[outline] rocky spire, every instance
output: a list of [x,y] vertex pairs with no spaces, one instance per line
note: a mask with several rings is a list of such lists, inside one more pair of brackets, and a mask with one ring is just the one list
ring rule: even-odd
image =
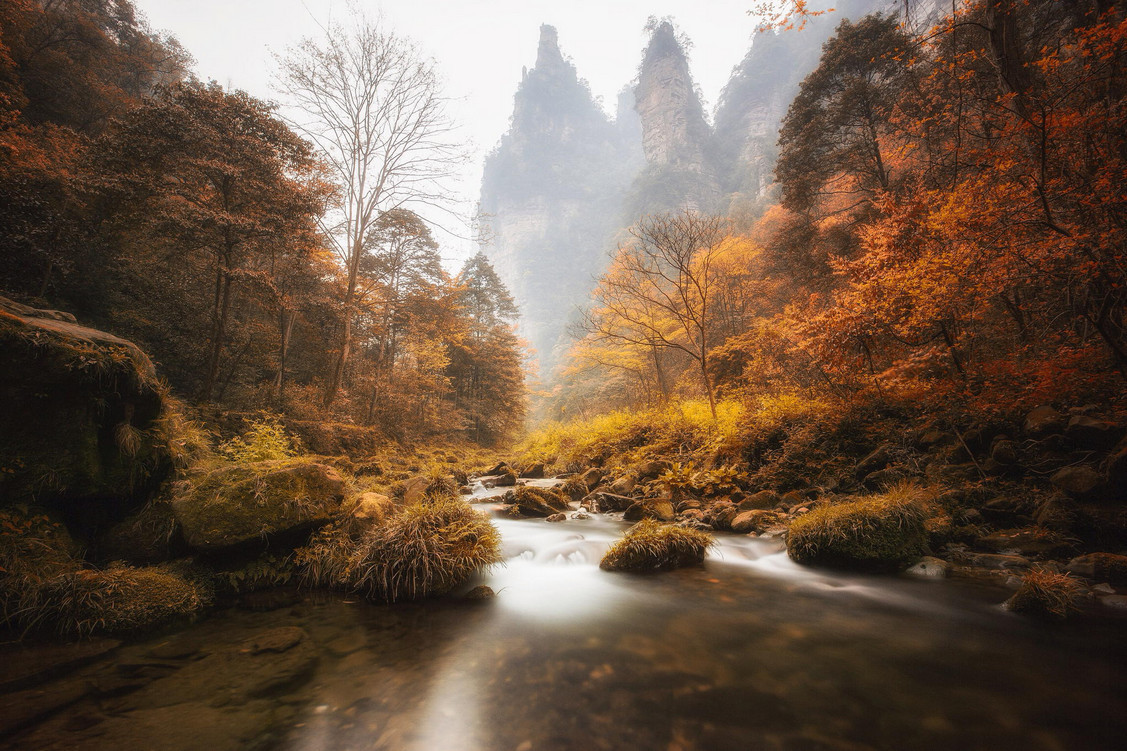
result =
[[643,135],[643,148],[647,162],[658,165],[703,169],[707,142],[710,130],[704,115],[702,104],[692,81],[687,58],[671,23],[664,21],[654,30],[644,56],[635,93],[635,107],[640,117]]

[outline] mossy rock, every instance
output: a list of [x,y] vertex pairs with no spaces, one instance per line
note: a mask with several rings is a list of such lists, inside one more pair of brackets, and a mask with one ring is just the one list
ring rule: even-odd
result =
[[521,486],[512,491],[506,492],[502,498],[502,502],[509,505],[509,513],[514,516],[535,517],[546,517],[569,510],[567,498],[554,489],[549,489],[525,486]]
[[52,311],[36,311],[0,298],[0,404],[0,497],[3,503],[34,502],[64,511],[72,527],[94,526],[122,518],[141,504],[168,474],[172,466],[169,438],[162,431],[163,394],[151,362],[136,345],[105,332],[79,325]]
[[927,538],[925,523],[928,516],[921,493],[910,486],[902,486],[886,493],[844,503],[818,508],[792,522],[787,531],[787,552],[795,562],[866,571],[898,571],[906,568],[925,554]]
[[238,552],[256,552],[291,549],[305,543],[313,531],[331,521],[341,509],[345,494],[345,480],[334,469],[319,463],[297,460],[251,463],[222,467],[190,481],[187,488],[172,504],[189,549],[202,554],[217,555]]
[[635,572],[660,571],[702,564],[707,550],[715,544],[711,535],[706,532],[685,527],[662,524],[657,521],[648,519],[640,522],[628,530],[625,535],[610,548],[601,561],[600,568],[609,571],[631,571]]
[[147,504],[138,512],[112,526],[98,536],[93,551],[96,561],[124,561],[134,564],[151,564],[164,562],[187,552],[181,529],[171,505],[164,501],[154,501]]

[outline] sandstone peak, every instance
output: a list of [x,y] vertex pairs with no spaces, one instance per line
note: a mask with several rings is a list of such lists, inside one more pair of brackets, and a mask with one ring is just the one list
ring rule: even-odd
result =
[[540,34],[536,65],[537,69],[541,67],[546,63],[551,64],[558,61],[562,61],[562,54],[559,48],[558,37],[558,32],[555,27],[544,23],[540,28]]

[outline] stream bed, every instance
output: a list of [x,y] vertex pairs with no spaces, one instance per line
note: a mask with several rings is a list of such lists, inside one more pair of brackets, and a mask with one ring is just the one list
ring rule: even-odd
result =
[[607,515],[556,523],[504,518],[483,488],[472,499],[501,529],[506,563],[466,585],[487,584],[497,598],[478,602],[455,598],[385,608],[342,596],[303,592],[296,601],[257,611],[231,608],[184,632],[118,649],[118,663],[162,665],[176,656],[196,660],[186,642],[216,650],[269,628],[300,627],[317,650],[308,678],[233,701],[228,696],[165,706],[163,715],[132,698],[89,698],[18,738],[14,748],[149,748],[154,726],[167,728],[169,748],[271,748],[289,751],[507,751],[629,749],[672,751],[777,749],[1098,751],[1123,748],[1127,732],[1127,642],[1123,619],[1085,619],[1046,625],[1005,612],[998,606],[1008,592],[965,582],[840,575],[792,564],[779,541],[724,534],[703,568],[647,576],[603,573],[597,566],[603,553],[628,525]]

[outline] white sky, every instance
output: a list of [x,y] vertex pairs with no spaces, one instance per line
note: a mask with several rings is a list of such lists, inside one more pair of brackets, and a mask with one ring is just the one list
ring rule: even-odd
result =
[[[478,195],[482,160],[506,130],[522,68],[534,65],[540,25],[544,22],[558,27],[561,49],[612,113],[619,89],[633,79],[646,41],[642,30],[649,15],[670,16],[694,43],[690,53],[693,75],[706,97],[706,109],[711,111],[733,68],[745,55],[757,22],[746,13],[757,0],[389,0],[358,0],[357,5],[370,16],[381,13],[388,27],[416,41],[424,53],[434,58],[447,95],[455,99],[450,112],[472,145],[474,156],[455,188],[471,208]],[[153,28],[172,32],[197,60],[196,74],[265,99],[277,98],[270,85],[271,51],[280,52],[304,37],[318,34],[318,22],[346,20],[349,6],[346,0],[134,0]],[[445,253],[456,266],[473,250],[470,243],[447,238]]]

